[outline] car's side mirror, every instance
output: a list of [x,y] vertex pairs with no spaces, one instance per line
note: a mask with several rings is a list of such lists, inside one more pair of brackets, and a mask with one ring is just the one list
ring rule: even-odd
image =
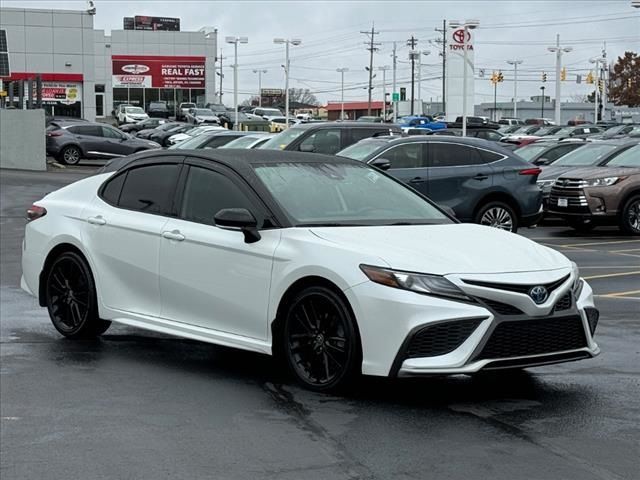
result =
[[312,144],[301,144],[300,147],[300,151],[302,152],[311,153],[315,151],[315,146]]
[[534,161],[533,164],[538,165],[549,165],[551,161],[546,158],[542,157]]
[[244,208],[227,208],[217,212],[214,218],[215,225],[221,228],[232,230],[240,230],[244,235],[246,243],[254,243],[261,239],[260,233],[257,228],[257,220],[250,211]]
[[378,158],[374,160],[369,164],[381,170],[386,170],[390,169],[391,165],[391,161],[387,159],[383,158]]

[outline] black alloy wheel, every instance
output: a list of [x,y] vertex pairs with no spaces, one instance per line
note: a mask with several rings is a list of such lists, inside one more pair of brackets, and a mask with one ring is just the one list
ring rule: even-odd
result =
[[88,266],[81,256],[73,252],[65,252],[55,259],[47,273],[45,288],[46,304],[51,320],[55,328],[63,335],[70,338],[85,338],[99,335],[105,332],[110,326],[110,321],[101,320],[98,316],[97,301],[94,282]]
[[299,382],[308,388],[317,391],[337,390],[344,387],[361,372],[361,352],[360,343],[353,316],[350,310],[340,296],[328,288],[318,286],[305,289],[296,296],[286,312],[283,344],[285,356],[289,367]]
[[80,150],[77,146],[68,146],[63,149],[59,157],[62,163],[69,165],[76,165],[81,161],[82,154]]
[[634,235],[640,235],[640,195],[635,195],[626,202],[621,213],[620,224],[620,228],[626,233]]
[[476,215],[476,223],[516,233],[518,228],[518,219],[513,209],[505,203],[497,201],[490,202],[481,207]]

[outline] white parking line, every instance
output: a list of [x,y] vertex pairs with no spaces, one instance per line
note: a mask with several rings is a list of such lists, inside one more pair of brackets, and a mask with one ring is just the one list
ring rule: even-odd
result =
[[606,274],[598,275],[588,276],[582,277],[586,280],[615,277],[623,276],[636,275],[640,275],[640,271],[635,271],[631,272],[623,272]]

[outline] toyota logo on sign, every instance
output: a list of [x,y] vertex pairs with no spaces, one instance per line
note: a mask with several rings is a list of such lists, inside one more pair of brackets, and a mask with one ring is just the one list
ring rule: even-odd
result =
[[133,74],[142,74],[147,72],[151,69],[148,66],[139,64],[131,64],[129,65],[125,65],[121,67],[121,70],[128,73]]
[[[465,30],[463,29],[459,29],[455,31],[454,31],[452,35],[453,39],[456,43],[461,44],[465,43],[464,38]],[[471,34],[467,30],[467,34],[466,43],[469,43],[471,39]]]

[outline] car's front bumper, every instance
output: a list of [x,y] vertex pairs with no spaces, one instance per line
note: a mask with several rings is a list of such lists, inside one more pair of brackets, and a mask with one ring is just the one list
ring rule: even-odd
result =
[[[585,309],[595,310],[591,288],[585,282],[577,299],[572,297],[569,308],[556,312],[556,306],[565,295],[571,295],[572,277],[552,293],[543,305],[537,307],[527,295],[490,289],[474,288],[474,296],[484,299],[476,303],[455,301],[392,288],[369,282],[355,286],[345,292],[358,321],[363,353],[362,373],[370,375],[405,376],[463,374],[498,368],[515,368],[564,362],[593,357],[599,354]],[[500,313],[486,303],[486,299],[519,308],[519,314]],[[431,335],[428,329],[437,325],[449,327]],[[424,345],[424,341],[431,350],[422,357]],[[516,333],[504,335],[505,328]],[[451,335],[460,337],[452,343]],[[558,335],[563,341],[554,340]],[[468,333],[459,333],[466,328]]]

